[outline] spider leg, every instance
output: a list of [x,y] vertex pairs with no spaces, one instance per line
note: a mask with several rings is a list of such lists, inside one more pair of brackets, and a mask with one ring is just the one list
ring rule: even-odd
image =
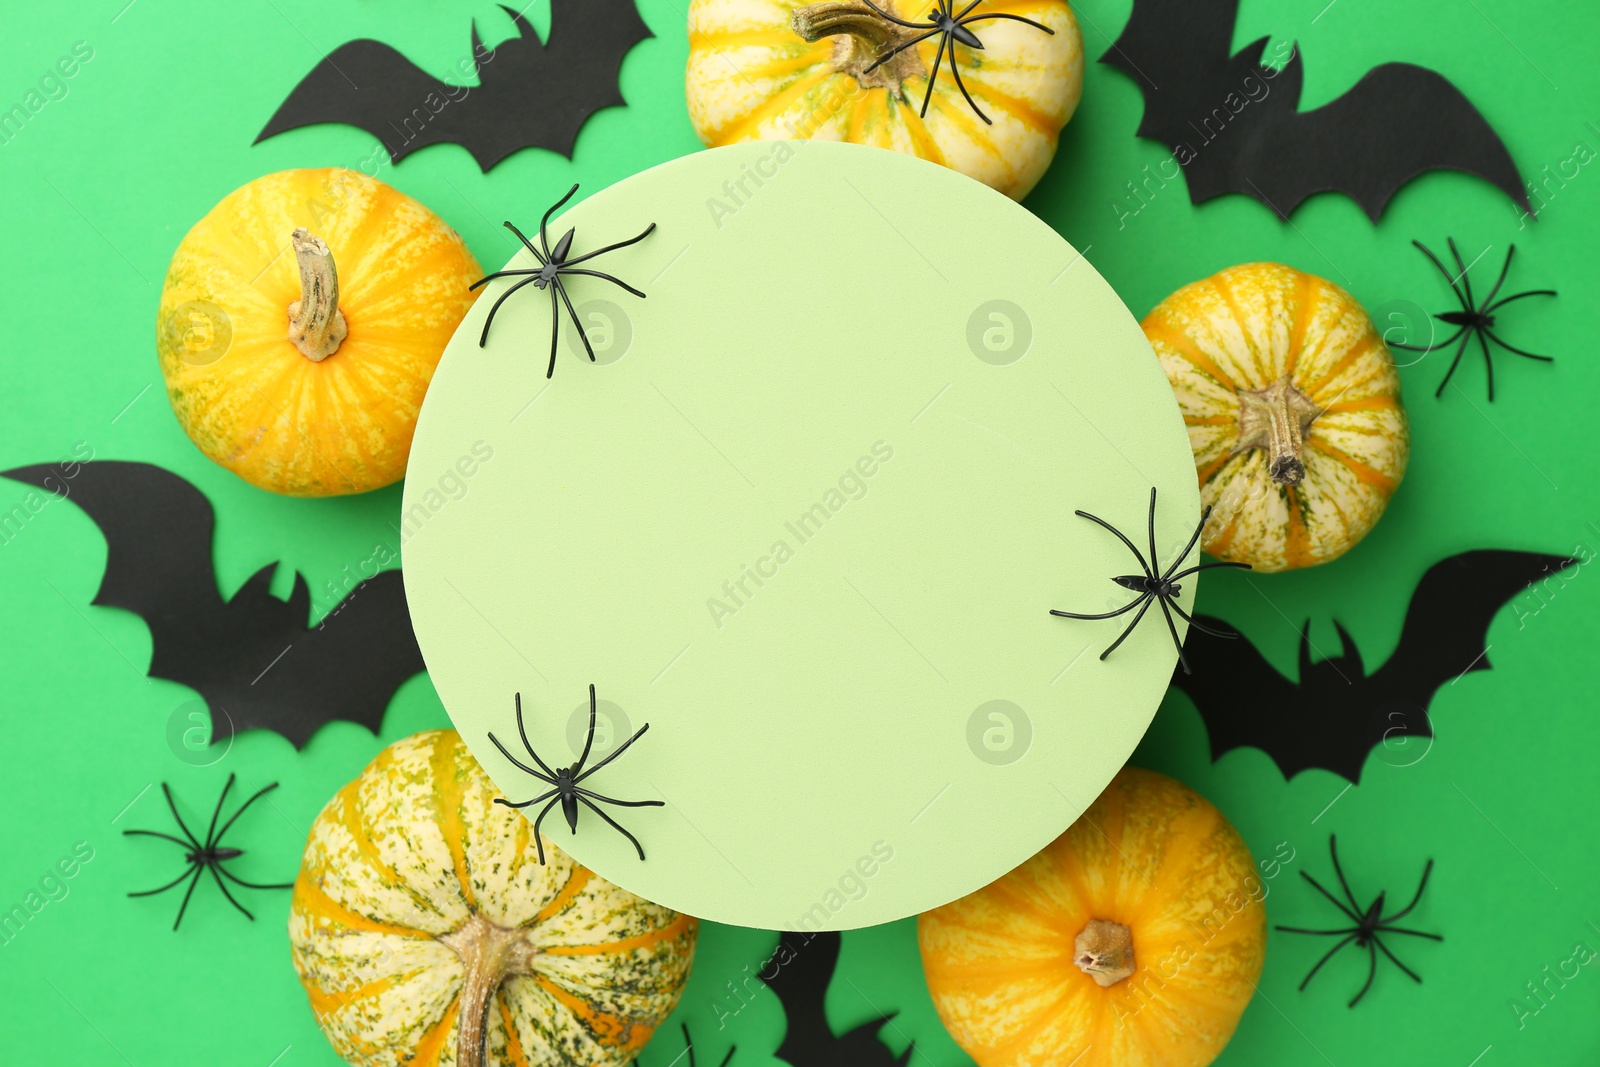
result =
[[1050,610],[1051,615],[1059,617],[1083,620],[1098,620],[1111,618],[1119,616],[1137,607],[1144,599],[1153,594],[1145,593],[1135,600],[1120,608],[1109,612],[1097,614],[1086,614],[1072,613],[1054,609]]
[[220,876],[216,865],[208,865],[217,884],[227,899],[234,906],[250,920],[255,921],[252,913],[241,905],[233,896]]
[[1300,871],[1302,877],[1321,893],[1338,907],[1340,911],[1353,921],[1358,923],[1361,921],[1360,917],[1306,872]]
[[876,60],[863,71],[863,73],[870,73],[878,67],[903,51],[916,45],[941,32],[938,28],[934,28],[898,46]]
[[643,848],[635,837],[590,800],[586,797],[580,794],[578,799],[624,836],[634,845],[641,861],[645,860],[645,854]]
[[1506,279],[1515,250],[1515,245],[1511,243],[1508,247],[1508,252],[1503,265],[1502,271],[1493,287],[1483,299],[1482,303],[1486,306],[1492,304],[1498,292]]
[[582,781],[622,755],[632,744],[646,733],[650,725],[646,723],[626,741],[614,751],[608,755],[593,767],[588,769],[574,777],[574,783]]
[[1473,331],[1482,349],[1485,360],[1488,391],[1488,399],[1491,403],[1494,398],[1494,380],[1492,359],[1487,339],[1482,329]]
[[964,18],[982,2],[982,0],[972,0],[969,4],[958,13],[954,14],[954,18],[958,21]]
[[1372,941],[1385,956],[1418,984],[1422,984],[1422,978],[1400,961],[1378,938],[1374,937]]
[[1391,933],[1415,936],[1442,942],[1444,940],[1442,936],[1435,934],[1403,928],[1389,926],[1385,924],[1381,928],[1383,933]]
[[596,693],[595,686],[591,683],[589,687],[589,697],[590,711],[588,731],[583,750],[573,770],[574,778],[580,773],[591,751],[596,727],[597,715]]
[[534,823],[534,833],[540,866],[545,865],[545,856],[542,845],[542,837],[540,833],[540,827],[544,818],[562,798],[558,795],[541,810]]
[[[555,784],[556,773],[537,754],[527,737],[524,726],[524,721],[520,699],[520,693],[515,693],[514,699],[515,716],[518,728],[519,736],[523,743],[526,750],[544,773],[545,780],[551,784]],[[529,771],[537,776],[537,772]]]
[[653,233],[656,228],[656,224],[652,222],[643,232],[634,238],[616,243],[588,253],[576,258],[563,261],[562,267],[571,267],[609,252],[634,245],[642,241]]
[[231,772],[220,795],[211,820],[205,840],[207,846],[212,846],[219,840],[220,835],[216,834],[216,823],[221,811],[227,795],[237,777]]
[[[1203,510],[1202,516],[1185,548],[1174,560],[1162,577],[1167,580],[1173,580],[1173,571],[1186,559],[1197,543],[1213,509],[1211,506],[1206,506]],[[1152,560],[1153,565],[1158,562],[1153,555]],[[1153,540],[1153,522],[1152,524],[1152,542]],[[1185,573],[1194,573],[1192,570]]]
[[193,843],[178,838],[170,835],[153,831],[130,829],[122,832],[126,835],[151,836],[172,842],[187,850],[193,847]]
[[537,277],[529,277],[513,284],[495,301],[485,321],[479,344],[481,348],[486,346],[487,339],[495,316],[501,306],[509,297],[522,288],[537,281]]
[[559,286],[559,280],[554,280],[550,286],[550,293],[552,332],[549,364],[547,370],[547,380],[552,378],[558,350],[559,330],[559,308],[557,302],[556,290]]
[[1156,488],[1152,486],[1147,524],[1150,552],[1150,573],[1152,577],[1159,575],[1159,560],[1154,527],[1157,502],[1157,493]]
[[605,796],[584,788],[578,788],[577,793],[581,796],[586,796],[592,799],[616,805],[632,807],[665,806],[665,802],[656,800],[642,801],[625,801]]
[[936,82],[940,67],[947,47],[950,43],[950,34],[942,34],[936,60],[928,79],[928,87],[921,107],[920,116],[925,117]]
[[195,864],[192,878],[188,889],[185,894],[173,926],[174,931],[178,930],[187,907],[204,869],[202,865]]
[[566,293],[563,284],[558,276],[552,286],[566,308],[591,362],[596,362],[596,356],[570,298]]
[[547,261],[551,256],[547,236],[547,229],[548,223],[558,209],[564,206],[578,191],[579,185],[575,183],[566,195],[549,208],[541,220],[540,229],[540,243],[543,248]]
[[491,732],[488,736],[492,744],[514,765],[519,769],[532,776],[551,785],[555,784],[553,777],[548,777],[544,774],[529,767],[513,756],[506,749]]
[[951,44],[951,72],[958,87],[971,108],[987,125],[993,125],[992,121],[978,106],[967,89],[961,76],[956,58],[954,44]]
[[1338,858],[1336,848],[1336,835],[1330,834],[1330,854],[1336,875],[1349,903],[1353,913],[1358,917],[1362,909],[1355,899],[1342,870],[1342,866]]
[[1536,354],[1519,349],[1506,343],[1488,327],[1484,327],[1483,331],[1488,337],[1507,350],[1524,357],[1547,362],[1554,362],[1553,357]]
[[1419,241],[1413,240],[1413,244],[1428,258],[1445,277],[1453,292],[1462,306],[1462,309],[1468,311],[1472,310],[1470,304],[1457,285],[1455,278],[1434,253]]
[[177,810],[174,799],[167,784],[163,782],[162,787],[170,809],[177,823],[185,837],[196,849],[202,849],[201,844],[189,830]]
[[1375,940],[1368,943],[1370,961],[1368,977],[1360,992],[1351,1000],[1347,1006],[1352,1008],[1363,998],[1370,988],[1375,976],[1377,955],[1376,955]]
[[1430,858],[1426,864],[1417,889],[1410,903],[1400,910],[1382,919],[1384,925],[1402,918],[1413,910],[1420,900],[1430,876],[1433,862]]
[[542,266],[547,264],[548,260],[546,255],[541,253],[539,249],[523,234],[521,230],[508,220],[504,222],[504,226],[510,230],[519,240],[522,244],[536,259]]
[[992,13],[959,19],[957,24],[964,25],[978,21],[996,19],[1004,19],[1022,22],[1054,36],[1054,30],[1038,22],[1019,15],[1007,13]]
[[142,897],[154,895],[170,890],[188,878],[198,865],[190,863],[178,877],[171,882],[161,887],[147,891],[129,892],[126,896],[133,897]]
[[531,806],[559,794],[560,790],[555,789],[523,802],[511,802],[505,798],[495,798],[494,803],[501,804],[510,808],[521,809]]
[[294,889],[294,883],[280,884],[259,884],[246,881],[235,876],[222,867],[219,863],[213,868],[223,876],[241,886],[254,889]]
[[879,7],[870,0],[863,0],[871,9],[887,20],[899,26],[916,29],[923,28],[928,23],[915,23],[904,20]]
[[1155,595],[1148,593],[1143,596],[1143,605],[1129,625],[1111,646],[1104,651],[1099,658],[1103,661],[1125,640],[1142,619]]
[[1316,973],[1340,950],[1354,940],[1357,935],[1353,933],[1348,935],[1336,944],[1315,964],[1302,981],[1299,987],[1299,991],[1304,991]]
[[1186,674],[1192,674],[1184,653],[1182,643],[1178,637],[1173,619],[1168,608],[1168,597],[1156,596],[1155,599],[1159,601],[1163,614],[1176,648],[1180,664]]
[[564,268],[560,274],[570,274],[590,276],[609,281],[619,286],[637,297],[645,298],[647,294],[611,275],[592,270],[584,269],[569,270]]
[[276,788],[279,784],[275,782],[262,788],[245,801],[216,834],[214,838],[208,838],[209,843],[214,846],[219,842],[233,824],[248,807],[265,794]]
[[1104,520],[1092,514],[1082,510],[1076,510],[1075,515],[1091,520],[1109,531],[1126,545],[1140,563],[1142,569],[1147,577],[1156,578],[1140,552],[1127,537]]
[[1447,242],[1460,271],[1458,276],[1465,294],[1466,310],[1471,311],[1476,308],[1476,301],[1473,294],[1467,267],[1453,239],[1447,237]]
[[1225,632],[1216,630],[1198,622],[1178,605],[1175,600],[1170,603],[1172,610],[1176,612],[1189,624],[1190,628],[1207,634],[1214,637],[1226,639],[1237,639],[1240,635],[1236,632]]
[[1472,332],[1464,330],[1460,344],[1445,377],[1436,391],[1436,398],[1441,397],[1443,392],[1457,368],[1472,337]]
[[1228,561],[1220,561],[1195,566],[1167,576],[1167,580],[1176,581],[1190,575],[1207,569],[1220,568],[1253,569],[1250,564]]
[[488,275],[469,286],[469,292],[475,290],[493,280],[504,277],[535,275],[542,271],[536,269],[511,269],[498,271]]
[[1457,332],[1446,339],[1437,343],[1426,346],[1411,345],[1402,343],[1392,343],[1389,347],[1426,353],[1447,347],[1456,341],[1468,328],[1463,325]]
[[1486,314],[1491,313],[1510,303],[1528,296],[1558,296],[1557,292],[1553,290],[1535,290],[1515,294],[1502,299],[1493,305],[1483,309]]

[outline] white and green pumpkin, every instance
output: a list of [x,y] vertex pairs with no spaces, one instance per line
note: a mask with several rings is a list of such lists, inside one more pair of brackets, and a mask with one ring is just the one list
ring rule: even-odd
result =
[[319,1024],[340,1056],[359,1067],[532,1067],[617,1067],[630,1061],[676,1004],[689,972],[697,936],[697,920],[641,899],[597,876],[545,841],[546,865],[539,864],[530,823],[515,810],[493,803],[498,792],[454,731],[432,731],[401,740],[383,751],[326,805],[311,829],[293,898],[289,929],[293,958]]

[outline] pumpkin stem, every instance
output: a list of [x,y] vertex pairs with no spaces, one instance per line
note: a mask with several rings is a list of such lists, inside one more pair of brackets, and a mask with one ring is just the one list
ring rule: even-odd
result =
[[1135,973],[1135,966],[1131,930],[1127,926],[1107,920],[1091,919],[1074,940],[1074,963],[1102,988],[1111,986]]
[[[840,37],[833,58],[835,68],[854,77],[865,89],[884,86],[897,87],[911,76],[926,76],[926,69],[916,48],[908,48],[869,71],[881,56],[919,35],[920,31],[896,25],[859,0],[830,0],[798,8],[791,15],[791,29],[805,41],[814,42],[832,36]],[[895,13],[892,0],[882,0],[880,6]]]
[[463,965],[464,975],[459,998],[459,1014],[457,1028],[457,1067],[483,1067],[488,1062],[486,1045],[489,1013],[500,985],[509,977],[532,973],[531,960],[538,950],[528,941],[526,929],[501,927],[475,912],[460,928],[436,939],[457,953]]
[[1235,453],[1253,449],[1266,449],[1270,454],[1268,473],[1276,484],[1287,486],[1299,485],[1305,474],[1303,457],[1304,435],[1321,411],[1309,397],[1294,386],[1289,375],[1260,390],[1242,390],[1237,394],[1240,403],[1238,444],[1233,448]]
[[291,242],[296,254],[302,286],[302,297],[288,306],[289,338],[308,359],[318,362],[337,352],[348,331],[346,320],[338,307],[338,281],[334,261],[326,243],[303,228],[293,230]]

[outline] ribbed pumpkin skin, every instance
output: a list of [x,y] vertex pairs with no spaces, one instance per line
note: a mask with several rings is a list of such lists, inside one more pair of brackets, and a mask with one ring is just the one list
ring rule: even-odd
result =
[[[420,404],[444,347],[475,298],[467,289],[482,273],[458,234],[427,208],[382,182],[343,168],[269,173],[230,194],[192,228],[173,256],[162,295],[157,333],[160,366],[177,419],[205,455],[258,487],[295,496],[321,496],[365,492],[402,478]],[[327,241],[339,276],[339,305],[350,329],[338,352],[315,363],[288,340],[288,307],[302,296],[299,273],[289,238],[298,226]],[[191,301],[222,311],[232,332],[231,345],[220,359],[199,365],[187,345]]]
[[[1126,767],[1070,830],[1020,867],[982,890],[919,917],[918,932],[925,973],[939,1015],[958,1043],[983,1067],[1204,1067],[1222,1051],[1251,997],[1263,964],[1266,935],[1263,887],[1243,840],[1212,805],[1186,786],[1153,772]],[[1074,938],[1095,917],[1131,927],[1136,972],[1104,989],[1074,964]]]
[[508,978],[490,1004],[486,1063],[499,1067],[618,1067],[629,1062],[675,1005],[689,971],[698,930],[696,920],[642,900],[589,872],[546,841],[547,867],[538,864],[530,823],[515,810],[491,803],[498,793],[454,731],[432,731],[395,743],[329,802],[312,827],[293,897],[289,931],[293,958],[320,1025],[340,1056],[359,1067],[452,1067],[456,1062],[457,1001],[464,971],[457,954],[435,938],[458,929],[475,911],[501,927],[530,927],[539,946],[535,975]]
[[[1366,313],[1349,293],[1330,282],[1276,263],[1253,263],[1232,267],[1182,288],[1160,303],[1142,324],[1172,384],[1187,425],[1195,457],[1203,503],[1217,508],[1201,543],[1216,558],[1248,563],[1262,571],[1279,571],[1332,561],[1357,543],[1374,526],[1403,477],[1409,457],[1409,431],[1393,359]],[[1297,486],[1279,486],[1269,477],[1267,453],[1258,449],[1234,452],[1239,440],[1240,390],[1262,389],[1285,376],[1321,410],[1305,435],[1305,479]]]
[[[937,36],[915,47],[924,72],[897,85],[864,88],[853,75],[836,70],[833,60],[846,38],[832,37],[808,44],[791,29],[790,19],[800,0],[691,0],[688,13],[690,48],[686,93],[693,125],[704,142],[711,147],[755,139],[838,139],[892,149],[952,167],[1020,201],[1033,188],[1054,158],[1060,131],[1074,113],[1082,94],[1083,44],[1077,22],[1066,0],[985,0],[973,13],[1022,15],[1055,30],[1053,35],[1004,18],[972,25],[985,46],[983,52],[959,45],[955,58],[967,87],[994,125],[985,125],[964,100],[951,75],[947,51],[925,120],[918,116],[938,49]],[[933,7],[931,0],[884,0],[878,6],[908,21],[922,21]]]

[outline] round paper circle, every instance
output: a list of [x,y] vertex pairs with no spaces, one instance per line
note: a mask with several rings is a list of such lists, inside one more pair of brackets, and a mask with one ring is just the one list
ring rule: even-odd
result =
[[[402,527],[409,607],[431,677],[458,729],[508,800],[524,802],[551,790],[500,752],[538,770],[518,736],[513,695],[520,694],[528,743],[550,769],[574,764],[588,735],[588,685],[600,697],[590,769],[648,723],[648,732],[581,784],[616,801],[662,801],[661,808],[594,802],[641,843],[646,859],[593,809],[580,805],[575,835],[557,804],[542,823],[544,836],[605,877],[650,900],[718,922],[781,929],[853,928],[898,919],[974,891],[1028,858],[1074,821],[1124,763],[1155,713],[1177,658],[1159,607],[1104,662],[1098,657],[1132,619],[1066,620],[1048,611],[1109,612],[1137,595],[1110,579],[1143,571],[1126,544],[1073,511],[1095,512],[1167,567],[1182,554],[1200,514],[1187,431],[1163,373],[1132,315],[1075,249],[1013,201],[949,170],[886,150],[833,143],[758,142],[689,155],[604,189],[550,222],[549,247],[575,226],[569,259],[657,228],[647,239],[583,263],[646,292],[643,300],[596,276],[566,275],[562,281],[598,357],[591,363],[562,304],[554,376],[548,380],[552,295],[530,284],[505,301],[480,347],[489,306],[520,278],[493,281],[452,340],[428,392],[411,456]],[[533,240],[543,202],[517,221]],[[1161,491],[1153,536],[1147,528],[1151,487]]]

